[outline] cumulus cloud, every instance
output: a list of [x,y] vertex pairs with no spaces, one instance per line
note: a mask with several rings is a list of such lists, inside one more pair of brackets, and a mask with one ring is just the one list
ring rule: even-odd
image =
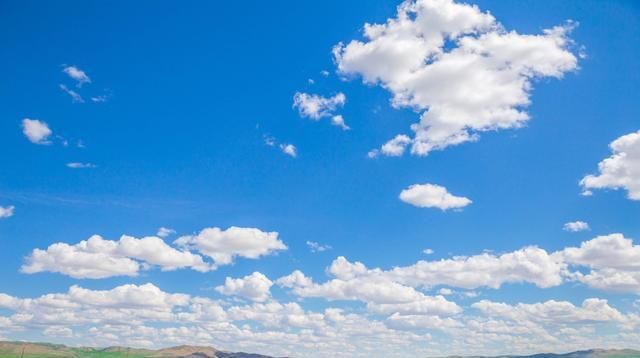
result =
[[70,162],[65,165],[69,168],[76,169],[89,169],[98,167],[95,164],[86,162],[87,163],[77,162]]
[[52,133],[52,131],[48,126],[46,122],[35,119],[30,119],[26,118],[22,120],[22,124],[23,134],[27,137],[30,142],[37,144],[42,144],[46,145],[51,143],[49,139]]
[[459,313],[461,309],[456,303],[447,300],[442,296],[428,296],[411,287],[400,284],[389,279],[383,275],[370,274],[351,277],[338,277],[321,284],[314,283],[312,279],[297,271],[276,281],[279,286],[290,288],[295,295],[302,297],[318,297],[333,301],[339,300],[364,302],[370,312],[381,314],[390,314],[397,312],[404,314],[447,315]]
[[6,207],[0,206],[0,219],[3,218],[8,218],[14,215],[14,211],[15,207],[13,206],[4,206]]
[[583,272],[579,270],[570,273],[569,277],[597,289],[609,291],[640,293],[640,245],[634,245],[632,240],[619,233],[599,236],[591,240],[583,242],[579,247],[569,247],[558,253],[564,261],[574,266],[589,267],[591,271]]
[[259,272],[255,272],[243,278],[234,279],[229,277],[225,278],[225,284],[221,286],[216,287],[216,291],[225,295],[238,296],[259,302],[263,302],[267,300],[271,297],[270,289],[273,284],[273,282],[263,274]]
[[265,232],[255,228],[245,228],[233,226],[225,230],[215,227],[203,229],[199,234],[195,235],[181,237],[174,242],[179,246],[196,250],[201,253],[212,258],[216,265],[222,265],[231,264],[236,257],[256,259],[262,256],[269,255],[288,248],[282,241],[278,239],[279,234],[276,232]]
[[577,58],[567,49],[571,44],[568,34],[573,25],[556,26],[536,35],[526,35],[506,30],[490,13],[481,11],[476,6],[456,3],[450,0],[418,0],[404,2],[398,8],[396,17],[388,19],[384,24],[364,24],[364,40],[354,40],[346,44],[339,43],[333,51],[339,73],[346,77],[360,75],[366,84],[379,84],[392,94],[392,102],[395,107],[409,107],[421,113],[420,121],[412,125],[413,136],[409,143],[403,142],[392,151],[382,153],[388,155],[400,155],[410,143],[412,154],[425,155],[432,151],[478,139],[478,134],[486,131],[521,127],[530,118],[524,109],[529,105],[533,79],[547,77],[561,78],[565,72],[577,69]]
[[56,272],[76,278],[98,279],[116,276],[136,276],[141,268],[145,265],[159,266],[164,271],[174,270],[182,268],[191,268],[198,271],[205,272],[212,269],[211,265],[204,262],[201,256],[187,251],[181,251],[171,247],[158,237],[147,237],[139,239],[124,235],[118,241],[106,240],[97,235],[95,235],[75,245],[63,243],[56,243],[49,246],[46,250],[36,249],[27,257],[20,271],[30,274],[41,272]]
[[521,323],[531,321],[545,323],[563,324],[564,323],[588,323],[614,321],[622,321],[626,319],[619,311],[609,306],[607,300],[601,299],[591,298],[583,301],[582,306],[576,306],[569,302],[551,300],[541,303],[530,304],[520,303],[516,305],[512,305],[484,300],[474,303],[472,306],[485,314],[493,316],[498,316]]
[[590,230],[589,224],[583,221],[575,221],[573,222],[568,222],[564,224],[563,229],[563,230],[573,232],[577,232]]
[[456,196],[448,192],[446,188],[438,185],[426,183],[428,184],[414,184],[405,189],[400,193],[399,197],[402,201],[415,206],[423,208],[437,208],[444,211],[450,209],[460,209],[472,203],[472,201],[466,197]]
[[63,72],[69,76],[69,77],[77,82],[77,87],[81,87],[82,85],[87,83],[91,83],[91,80],[87,74],[82,70],[75,66],[67,66],[63,68]]
[[583,195],[591,195],[593,189],[623,189],[627,191],[628,198],[632,200],[640,200],[640,131],[624,135],[611,142],[609,146],[612,152],[611,156],[601,161],[598,165],[599,174],[595,175],[587,175],[579,182],[583,189]]

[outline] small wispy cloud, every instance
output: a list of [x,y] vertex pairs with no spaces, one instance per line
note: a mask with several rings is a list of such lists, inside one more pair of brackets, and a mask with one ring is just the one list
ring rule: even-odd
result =
[[81,95],[77,92],[68,88],[66,85],[62,84],[58,85],[62,91],[68,94],[71,98],[73,103],[83,103],[85,102]]
[[346,102],[346,96],[342,93],[338,93],[331,97],[325,97],[315,94],[311,94],[298,92],[294,94],[293,103],[293,107],[298,109],[299,115],[302,117],[306,117],[316,121],[320,120],[321,118],[330,117],[333,125],[338,126],[345,130],[349,129],[342,116],[335,113],[339,107],[343,107]]
[[91,163],[71,162],[69,163],[68,163],[65,165],[69,168],[76,169],[86,169],[95,168],[98,166],[92,163]]
[[280,148],[282,152],[292,157],[297,157],[297,148],[292,144],[280,144]]
[[14,206],[8,206],[4,207],[0,206],[0,218],[8,218],[14,215]]
[[563,229],[564,231],[575,232],[586,231],[590,230],[589,224],[587,222],[581,221],[575,221],[573,222],[568,222],[563,225]]
[[328,245],[324,245],[313,241],[306,241],[306,243],[310,250],[315,253],[316,252],[323,252],[331,249],[332,247]]
[[100,96],[95,96],[91,97],[91,101],[95,103],[102,103],[107,101],[109,97],[106,95],[98,95]]
[[267,134],[263,134],[263,142],[268,146],[273,147],[277,147],[285,154],[294,158],[296,158],[298,153],[297,152],[297,148],[295,145],[288,143],[279,143],[276,138]]
[[173,229],[164,227],[160,227],[158,230],[156,235],[159,237],[164,238],[176,233],[177,232]]
[[66,66],[63,70],[64,73],[77,82],[76,86],[81,88],[83,84],[87,83],[91,83],[91,80],[87,74],[82,70],[75,66]]

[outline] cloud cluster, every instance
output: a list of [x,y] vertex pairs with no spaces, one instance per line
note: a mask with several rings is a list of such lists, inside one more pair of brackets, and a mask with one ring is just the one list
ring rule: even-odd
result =
[[429,261],[421,260],[411,265],[394,267],[388,270],[377,268],[371,269],[359,262],[351,262],[343,257],[336,258],[327,271],[336,277],[319,285],[299,270],[276,281],[280,286],[290,288],[294,294],[304,297],[322,297],[335,300],[360,300],[366,302],[380,303],[373,300],[401,300],[405,297],[415,299],[416,289],[434,289],[442,286],[469,290],[481,288],[497,289],[506,284],[528,283],[543,288],[558,286],[568,281],[577,281],[599,290],[618,292],[640,293],[640,245],[634,245],[632,240],[620,234],[610,234],[585,241],[578,247],[569,247],[553,252],[532,246],[497,255],[485,252],[481,254]]
[[556,26],[537,35],[527,35],[505,30],[491,14],[479,10],[476,6],[456,3],[451,0],[417,0],[406,1],[398,7],[397,15],[382,24],[364,24],[364,40],[354,40],[346,44],[339,43],[333,51],[339,74],[346,76],[360,75],[366,84],[379,84],[391,93],[393,106],[411,108],[421,113],[420,121],[412,125],[413,137],[398,136],[381,148],[380,153],[394,156],[401,155],[409,144],[414,155],[426,155],[432,151],[478,139],[478,132],[521,127],[530,118],[524,109],[529,105],[533,79],[547,77],[561,78],[565,72],[577,69],[577,59],[568,49],[571,43],[567,36],[573,25]]
[[426,208],[437,208],[445,211],[449,209],[460,209],[472,203],[472,201],[466,197],[456,196],[448,192],[448,191],[445,187],[434,184],[425,183],[427,184],[414,184],[401,191],[399,197],[402,201],[417,207]]
[[[26,259],[21,269],[22,273],[56,272],[76,278],[98,279],[116,276],[137,276],[141,270],[157,267],[164,271],[168,271],[187,268],[202,272],[213,270],[218,266],[231,264],[236,257],[255,259],[287,248],[278,238],[278,232],[264,232],[254,228],[232,227],[226,230],[214,227],[205,229],[198,235],[182,237],[175,241],[178,248],[171,246],[158,237],[151,236],[140,239],[124,235],[118,240],[107,240],[95,235],[74,245],[63,243],[52,244],[46,250],[34,249]],[[206,262],[203,256],[211,257],[213,263]],[[191,250],[198,251],[194,254]]]
[[346,124],[342,115],[335,114],[335,111],[346,103],[346,96],[342,93],[338,93],[331,97],[325,97],[315,94],[310,94],[299,92],[294,94],[293,103],[293,107],[298,109],[300,116],[309,118],[316,121],[326,117],[330,117],[332,125],[338,126],[344,130],[349,130],[350,128]]
[[[72,100],[72,103],[85,103],[85,100],[79,92],[83,85],[92,83],[92,81],[85,71],[76,66],[71,65],[71,66],[64,65],[62,72],[68,76],[71,79],[75,81],[76,90],[70,88],[64,84],[59,84],[59,88],[64,92],[69,95]],[[97,103],[106,102],[110,96],[108,89],[105,94],[90,96],[91,102]]]
[[580,183],[586,194],[591,194],[591,189],[623,189],[627,191],[628,198],[632,200],[640,200],[640,131],[624,135],[611,142],[609,146],[612,152],[611,156],[603,160],[598,165],[599,175],[588,175],[583,178]]
[[[633,345],[640,325],[640,315],[620,311],[603,299],[587,298],[579,306],[567,301],[552,301],[513,304],[481,300],[464,309],[440,296],[429,297],[409,306],[403,301],[365,303],[363,312],[357,308],[347,310],[330,306],[313,311],[304,309],[299,302],[281,302],[267,296],[251,302],[226,301],[179,293],[169,293],[152,284],[118,286],[111,289],[95,290],[72,285],[65,293],[51,293],[32,298],[21,298],[0,293],[0,334],[12,335],[18,332],[39,332],[50,337],[63,337],[68,341],[85,345],[130,345],[138,347],[153,347],[183,344],[213,345],[218,348],[239,351],[258,351],[277,356],[346,357],[397,356],[399,351],[405,356],[423,356],[438,352],[449,354],[476,353],[489,351],[526,353],[536,350],[542,344],[552,350],[569,350],[589,342],[607,347],[623,343]],[[364,268],[341,261],[330,269],[338,280],[355,279]],[[219,291],[232,287],[241,288],[229,277]],[[269,280],[258,272],[243,278],[245,284],[247,279]],[[353,288],[353,295],[361,295],[366,289]]]

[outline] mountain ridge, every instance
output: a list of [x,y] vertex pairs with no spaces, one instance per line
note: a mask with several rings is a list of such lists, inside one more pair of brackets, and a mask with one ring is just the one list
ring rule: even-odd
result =
[[[156,349],[133,348],[122,346],[111,346],[102,348],[92,347],[71,347],[59,344],[40,342],[0,341],[0,358],[122,358],[260,358],[276,358],[271,356],[252,353],[222,351],[210,346],[181,345]],[[439,358],[640,358],[640,351],[629,349],[588,349],[564,353],[540,353],[528,355],[498,355],[494,356],[478,355],[463,356],[459,355],[452,355]]]
[[112,346],[103,348],[91,347],[70,347],[65,345],[42,342],[34,342],[0,341],[0,358],[60,358],[64,357],[75,358],[147,358],[274,358],[276,357],[252,353],[222,351],[210,346],[202,346],[182,345],[163,348],[155,350],[151,349],[143,349],[120,346]]

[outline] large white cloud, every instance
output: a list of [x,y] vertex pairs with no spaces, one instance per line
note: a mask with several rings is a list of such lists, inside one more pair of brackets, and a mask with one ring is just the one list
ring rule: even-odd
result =
[[276,232],[265,232],[255,228],[245,228],[233,226],[225,230],[215,227],[203,229],[199,234],[190,236],[183,236],[174,242],[180,246],[197,250],[199,252],[212,258],[217,265],[224,265],[232,263],[235,257],[241,257],[253,259],[287,249],[287,247],[282,241],[278,239],[279,234]]
[[456,196],[448,192],[448,190],[444,187],[439,185],[426,183],[427,184],[414,184],[401,191],[399,197],[402,201],[421,208],[437,208],[444,211],[450,209],[460,209],[472,203],[470,199],[460,196]]
[[535,322],[559,324],[570,323],[586,323],[616,321],[620,322],[626,320],[623,314],[608,304],[607,300],[592,298],[583,301],[582,305],[578,307],[571,303],[566,301],[558,301],[552,300],[541,303],[529,304],[520,303],[516,305],[512,305],[484,300],[475,303],[471,306],[478,309],[488,315],[497,316],[518,322],[535,321]]
[[640,245],[634,245],[632,239],[626,238],[621,234],[617,233],[598,237],[582,243],[580,247],[570,247],[557,254],[562,256],[563,260],[572,265],[587,267],[591,269],[585,273],[579,270],[570,273],[570,277],[586,284],[591,287],[602,290],[611,291],[631,292],[640,294]]
[[[187,268],[202,272],[213,270],[218,266],[232,264],[236,256],[254,259],[288,248],[278,238],[278,232],[266,232],[253,228],[230,227],[229,229],[209,228],[203,230],[197,235],[181,237],[174,242],[178,247],[169,246],[161,237],[150,236],[138,239],[124,234],[119,240],[107,240],[95,235],[74,245],[63,243],[54,243],[44,250],[35,248],[26,259],[21,271],[25,273],[52,272],[61,273],[76,278],[98,279],[116,276],[137,276],[140,270],[156,266],[165,271]],[[202,255],[213,258],[213,263],[206,262]],[[193,254],[192,250],[199,252]]]
[[587,194],[593,189],[623,189],[627,191],[628,198],[632,200],[640,200],[640,131],[624,135],[611,142],[609,146],[612,152],[611,156],[603,160],[598,165],[599,175],[588,175],[583,178],[580,183]]
[[48,126],[46,122],[37,119],[33,119],[25,118],[22,122],[23,133],[27,138],[30,142],[37,144],[50,144],[49,138],[52,134],[52,130]]
[[[431,151],[478,139],[478,132],[520,127],[530,118],[524,109],[529,105],[533,79],[544,77],[561,78],[564,73],[577,68],[577,58],[567,49],[572,42],[566,37],[572,25],[552,27],[537,35],[525,35],[505,30],[492,15],[471,5],[455,3],[451,0],[408,0],[398,7],[397,15],[383,24],[364,24],[364,40],[354,40],[345,45],[341,43],[334,48],[334,55],[338,70],[343,76],[360,75],[365,83],[381,85],[393,95],[393,106],[408,107],[422,113],[419,122],[412,125],[411,152],[418,155],[426,155]],[[389,151],[382,147],[382,154],[400,155],[408,143],[404,142],[397,150]]]
[[122,275],[131,276],[136,276],[143,265],[142,264],[159,266],[163,270],[173,270],[181,268],[190,268],[203,272],[211,270],[211,265],[204,262],[201,256],[187,251],[181,251],[171,247],[158,237],[147,237],[139,239],[124,235],[118,241],[106,240],[97,235],[95,235],[75,245],[63,243],[56,243],[49,246],[46,250],[34,249],[20,270],[25,273],[34,273],[47,271],[61,273],[76,278],[89,278],[96,279]]

